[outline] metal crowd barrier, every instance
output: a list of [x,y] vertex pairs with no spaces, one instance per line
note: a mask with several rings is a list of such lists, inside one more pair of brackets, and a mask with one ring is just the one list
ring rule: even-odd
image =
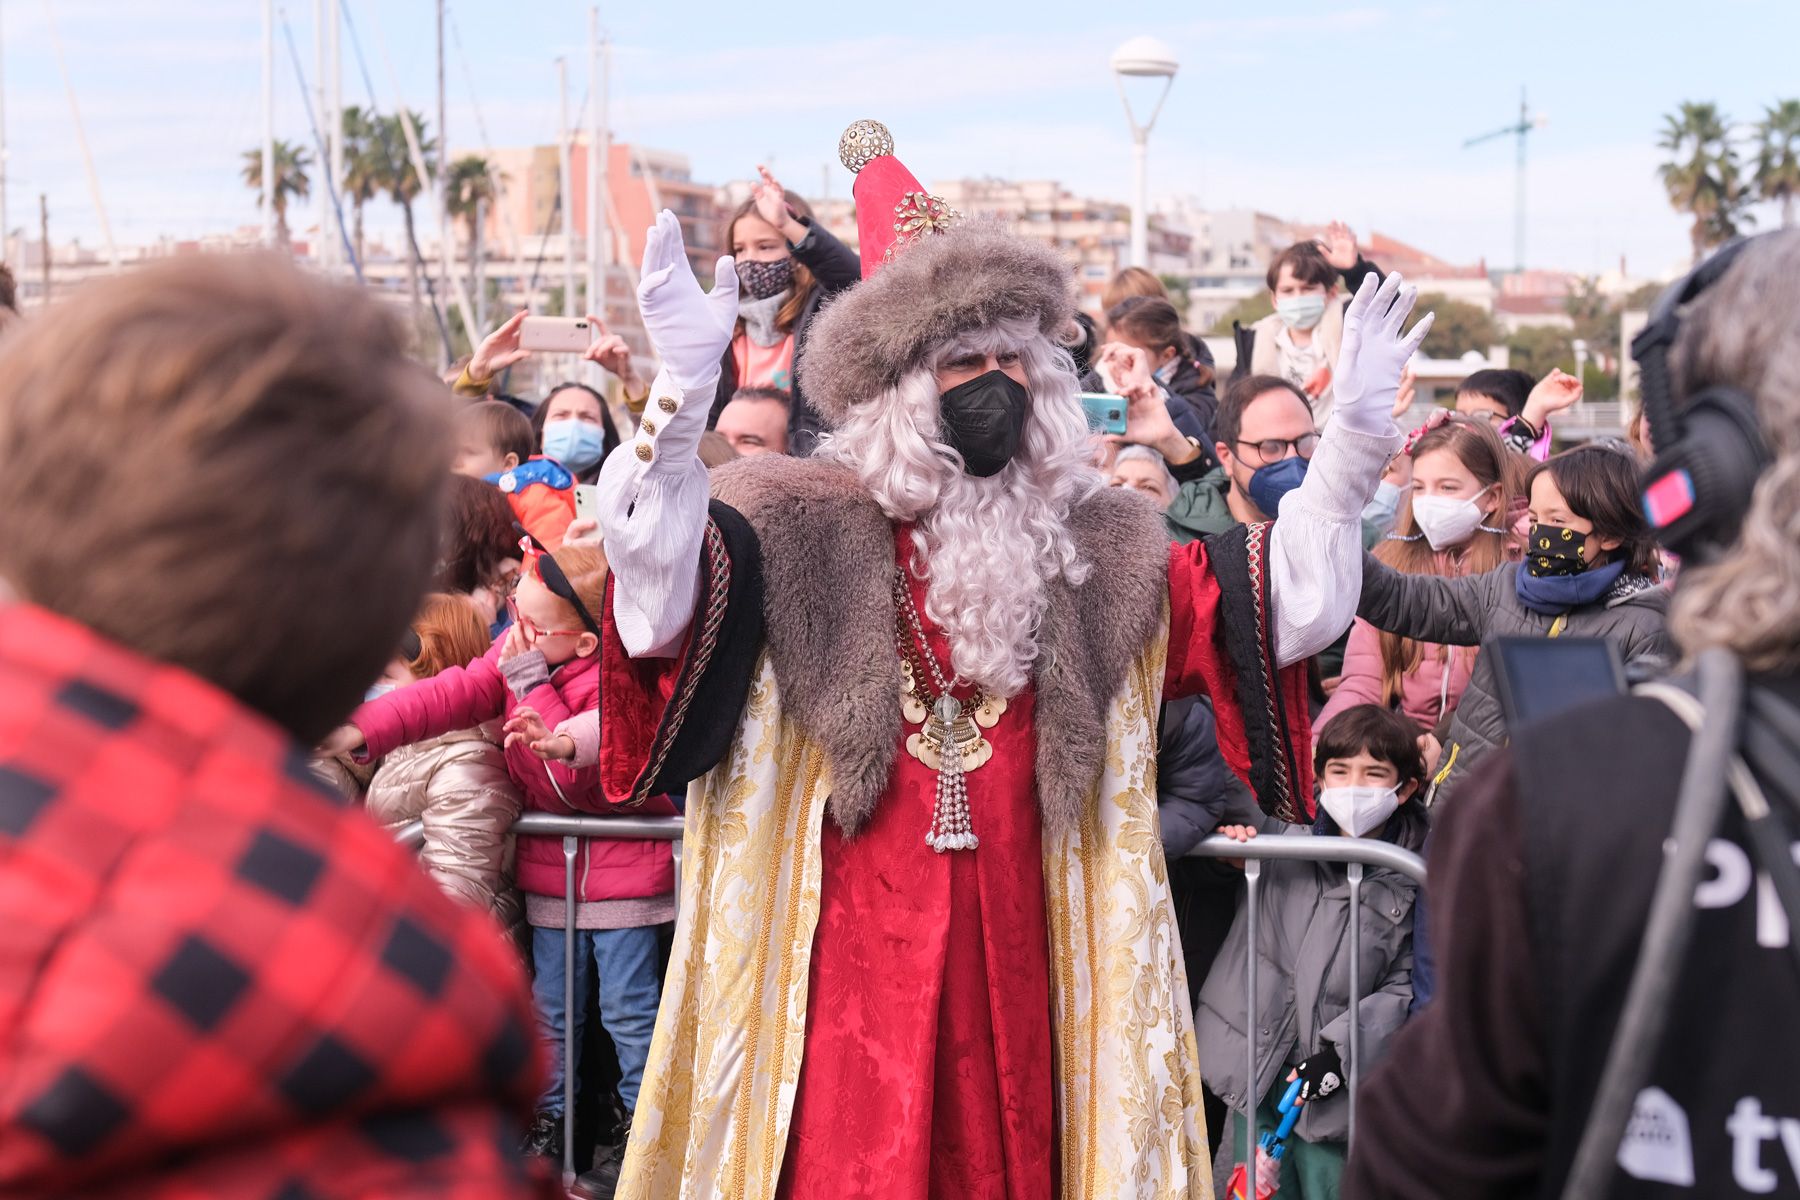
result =
[[1244,860],[1247,943],[1246,987],[1247,1003],[1245,1025],[1248,1071],[1244,1112],[1247,1133],[1245,1145],[1246,1197],[1257,1196],[1257,1108],[1263,1098],[1258,1092],[1257,961],[1259,904],[1258,889],[1263,861],[1279,859],[1346,863],[1350,893],[1349,948],[1349,998],[1348,1139],[1354,1139],[1357,1088],[1361,1066],[1359,1022],[1361,946],[1361,892],[1366,866],[1382,867],[1407,875],[1423,887],[1426,880],[1426,865],[1417,855],[1384,842],[1344,837],[1315,837],[1311,835],[1259,836],[1243,843],[1216,834],[1203,840],[1188,856]]
[[[1257,1062],[1257,983],[1258,887],[1262,861],[1279,859],[1346,863],[1352,913],[1359,913],[1365,867],[1374,866],[1402,873],[1424,886],[1426,866],[1417,855],[1386,843],[1361,839],[1296,836],[1259,836],[1245,843],[1217,835],[1206,838],[1189,853],[1189,857],[1244,860],[1248,945],[1246,980],[1246,1029],[1249,1075],[1245,1108],[1248,1196],[1256,1194],[1257,1107],[1263,1097],[1256,1094]],[[575,1066],[573,1052],[577,861],[581,837],[633,840],[664,840],[674,842],[675,893],[679,897],[683,819],[678,816],[609,816],[526,813],[516,819],[511,833],[561,837],[565,861],[564,1092],[564,1171],[568,1181],[574,1177]],[[1349,921],[1350,1055],[1348,1090],[1348,1123],[1353,1137],[1356,1117],[1356,1092],[1360,1071],[1360,1022],[1353,1017],[1360,1002],[1361,921]],[[415,850],[423,844],[423,823],[414,820],[396,831],[397,842]]]

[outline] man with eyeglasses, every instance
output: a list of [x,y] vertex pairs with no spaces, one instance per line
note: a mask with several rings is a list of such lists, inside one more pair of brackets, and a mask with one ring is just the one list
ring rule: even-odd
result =
[[[1219,465],[1208,468],[1208,457],[1200,443],[1182,435],[1171,423],[1157,421],[1155,412],[1135,410],[1127,439],[1160,451],[1180,489],[1165,515],[1172,532],[1183,543],[1239,525],[1266,522],[1277,517],[1280,498],[1301,483],[1319,438],[1311,407],[1301,390],[1278,375],[1250,375],[1229,385],[1215,415],[1212,453]],[[1135,375],[1128,362],[1115,368],[1122,390]]]

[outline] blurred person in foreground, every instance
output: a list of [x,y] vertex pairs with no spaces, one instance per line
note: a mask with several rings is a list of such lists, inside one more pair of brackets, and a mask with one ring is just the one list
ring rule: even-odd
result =
[[525,980],[490,916],[450,899],[381,828],[309,778],[306,748],[347,714],[392,657],[432,575],[452,442],[439,382],[405,358],[400,328],[369,294],[311,279],[283,258],[197,257],[156,264],[82,291],[0,348],[0,594],[0,929],[0,1194],[23,1197],[545,1197],[515,1151],[539,1083]]
[[1153,504],[1099,478],[1069,359],[1056,342],[1072,318],[1072,270],[1054,251],[985,223],[961,221],[894,157],[885,128],[859,122],[840,150],[855,171],[865,279],[822,314],[802,373],[809,400],[833,429],[810,459],[762,455],[707,473],[693,453],[738,309],[730,261],[710,297],[698,288],[670,212],[648,239],[639,306],[666,367],[654,390],[678,410],[654,437],[641,433],[602,472],[600,507],[615,579],[605,627],[599,759],[606,796],[623,804],[691,777],[684,889],[672,968],[619,1194],[668,1195],[688,1177],[722,1178],[729,1194],[1045,1197],[1056,1179],[1138,1179],[1140,1192],[1203,1192],[1208,1174],[1191,1024],[1149,791],[1161,698],[1211,693],[1227,759],[1272,811],[1299,812],[1310,787],[1302,659],[1348,626],[1360,541],[1356,518],[1399,439],[1389,415],[1402,364],[1430,322],[1402,335],[1414,294],[1369,283],[1349,315],[1339,424],[1279,521],[1172,550]]
[[[1358,1197],[1552,1197],[1562,1195],[1624,1004],[1693,740],[1688,724],[1660,699],[1638,695],[1604,700],[1521,730],[1483,762],[1434,829],[1429,884],[1440,982],[1435,1000],[1396,1040],[1388,1063],[1366,1078],[1343,1194]],[[1739,658],[1751,686],[1744,717],[1768,739],[1739,744],[1791,835],[1800,767],[1800,248],[1800,232],[1781,231],[1735,246],[1736,257],[1705,263],[1657,307],[1688,295],[1668,358],[1672,403],[1683,412],[1708,388],[1736,388],[1746,406],[1738,436],[1761,438],[1765,467],[1743,471],[1744,496],[1722,498],[1712,547],[1689,559],[1671,605],[1670,630],[1688,656],[1719,647]],[[1800,1003],[1788,925],[1766,882],[1757,884],[1743,815],[1730,799],[1705,848],[1713,868],[1696,894],[1693,935],[1668,1000],[1666,1035],[1649,1054],[1645,1082],[1606,1186],[1592,1197],[1800,1195],[1794,1127],[1800,1116],[1800,1027],[1791,1019]]]

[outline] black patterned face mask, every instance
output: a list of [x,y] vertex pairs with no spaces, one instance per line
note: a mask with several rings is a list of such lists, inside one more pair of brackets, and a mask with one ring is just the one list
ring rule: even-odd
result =
[[1582,574],[1591,566],[1581,553],[1589,536],[1561,526],[1540,523],[1530,526],[1525,562],[1526,569],[1531,576],[1539,578],[1564,577]]
[[737,273],[747,295],[752,299],[763,300],[780,295],[792,286],[793,276],[793,259],[789,257],[767,262],[748,260],[739,260],[736,265]]

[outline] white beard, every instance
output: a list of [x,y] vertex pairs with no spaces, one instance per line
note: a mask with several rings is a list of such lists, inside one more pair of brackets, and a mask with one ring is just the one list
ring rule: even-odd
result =
[[1051,578],[1064,575],[1063,564],[1074,552],[1065,521],[1039,489],[1030,485],[1021,471],[986,479],[976,479],[959,472],[946,481],[937,504],[921,518],[913,538],[928,577],[926,615],[944,631],[951,648],[951,670],[992,696],[1011,697],[1027,686],[1038,654],[1038,632]]

